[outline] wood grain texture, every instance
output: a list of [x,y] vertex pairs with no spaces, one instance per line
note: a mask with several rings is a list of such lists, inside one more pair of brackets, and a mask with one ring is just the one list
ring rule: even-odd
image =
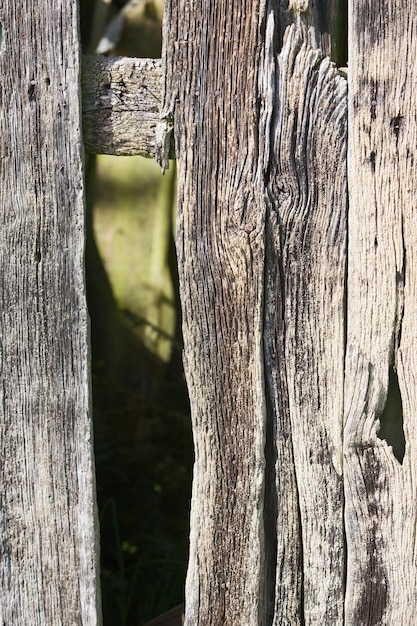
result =
[[325,56],[329,56],[331,60],[339,65],[345,65],[347,58],[347,0],[285,0],[277,3],[279,8],[280,36],[282,41],[287,27],[293,24],[303,33],[304,40],[314,49],[320,49]]
[[195,456],[191,519],[190,558],[186,589],[186,625],[257,625],[263,613],[263,512],[265,405],[262,368],[262,316],[265,203],[261,178],[257,178],[258,156],[258,63],[262,45],[261,28],[265,7],[262,1],[244,0],[233,7],[223,1],[213,3],[194,0],[189,3],[167,2],[165,40],[171,49],[166,58],[165,115],[173,114],[170,103],[175,104],[175,139],[178,173],[177,249],[183,312],[184,362],[192,409]]
[[98,569],[98,553],[91,423],[88,320],[85,296],[83,255],[84,249],[84,208],[79,80],[80,76],[77,4],[76,0],[2,0],[0,10],[3,38],[0,55],[0,123],[1,133],[0,166],[1,186],[0,270],[1,274],[0,309],[1,381],[0,388],[0,589],[0,623],[9,625],[26,624],[32,626],[92,626],[100,623]]
[[349,60],[349,182],[348,324],[345,392],[345,431],[346,525],[348,557],[346,603],[346,623],[358,625],[415,624],[417,611],[416,498],[416,382],[417,378],[416,339],[417,335],[416,248],[417,219],[416,214],[417,185],[415,172],[417,137],[417,9],[414,2],[360,1],[350,5]]
[[275,498],[277,511],[276,530],[277,549],[274,624],[342,625],[344,621],[345,556],[344,552],[342,438],[344,357],[344,310],[346,255],[347,204],[346,152],[347,144],[347,84],[329,60],[305,43],[301,28],[292,26],[286,31],[283,47],[277,59],[277,78],[272,100],[273,111],[270,135],[271,139],[267,177],[267,224],[265,314],[265,373],[269,403],[273,408]]
[[86,56],[83,59],[82,84],[83,119],[83,138],[86,151],[91,153],[119,155],[141,155],[147,157],[155,157],[155,132],[160,117],[162,84],[161,60],[155,59],[137,59],[125,57]]
[[[281,39],[284,19],[261,2],[231,10],[222,3],[203,8],[195,1],[184,11],[172,0],[167,7],[164,91],[162,118],[175,126],[179,174],[180,211],[177,237],[184,316],[185,360],[192,405],[196,460],[191,521],[191,549],[186,598],[186,624],[324,624],[367,625],[412,624],[416,615],[415,476],[416,441],[415,412],[416,353],[415,200],[417,10],[390,2],[360,2],[350,7],[349,105],[344,78],[313,47],[319,26],[308,27],[316,5],[290,3],[294,24]],[[349,210],[347,214],[346,107],[349,111]]]
[[173,0],[166,4],[163,119],[174,122],[179,181],[179,206],[177,242],[183,312],[186,374],[190,393],[196,459],[192,500],[190,557],[186,593],[186,625],[343,624],[344,579],[345,571],[343,517],[342,448],[346,215],[346,80],[305,41],[305,28],[292,29],[280,54],[278,16],[262,2],[239,4],[239,9],[218,1],[213,7],[194,2],[186,7]]

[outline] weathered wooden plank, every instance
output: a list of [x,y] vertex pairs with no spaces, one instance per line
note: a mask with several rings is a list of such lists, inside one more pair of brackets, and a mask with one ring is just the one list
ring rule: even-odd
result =
[[0,589],[0,623],[9,625],[30,624],[34,626],[97,625],[100,621],[94,474],[91,425],[88,320],[85,296],[83,259],[84,245],[84,212],[79,74],[78,9],[76,0],[40,0],[17,3],[13,0],[2,0],[0,11],[3,39],[0,55],[0,123],[1,133],[0,164],[0,267],[1,279],[0,302],[1,383],[0,388]]
[[342,625],[344,621],[345,558],[344,553],[342,438],[344,356],[344,307],[347,217],[346,134],[347,126],[347,96],[346,81],[328,59],[304,43],[301,27],[290,27],[286,33],[283,48],[277,59],[277,79],[272,101],[271,143],[267,157],[267,226],[265,315],[265,372],[269,402],[274,408],[275,486],[277,555],[274,624]]
[[417,137],[417,7],[415,2],[361,1],[350,3],[349,62],[349,181],[348,323],[345,394],[345,446],[347,566],[346,623],[358,625],[415,624],[417,609],[417,565],[415,535],[417,517],[416,480],[417,466],[416,393],[417,367],[417,267],[415,253],[417,230],[416,204],[417,182],[415,172]]
[[[159,119],[162,96],[162,78],[161,61],[157,59],[135,59],[127,57],[109,57],[84,55],[83,59],[82,86],[83,118],[83,135],[86,152],[98,154],[155,156],[155,132]],[[345,4],[345,0],[324,0],[311,6],[304,0],[300,2],[293,2],[280,13],[280,32],[282,38],[286,25],[296,22],[300,24],[307,42],[314,47],[321,46],[325,54],[330,54],[337,60],[343,57],[345,47],[343,31]],[[171,145],[169,158],[175,158],[174,146]]]
[[83,58],[82,85],[83,119],[83,138],[86,151],[91,153],[121,155],[140,155],[148,157],[155,157],[155,132],[160,116],[162,84],[161,59],[138,59],[126,57],[85,56]]
[[[179,179],[179,206],[177,242],[183,312],[186,374],[190,393],[196,458],[192,501],[190,558],[186,594],[186,625],[342,624],[345,574],[343,518],[342,450],[346,205],[346,82],[318,52],[302,45],[302,24],[289,36],[278,60],[279,21],[263,2],[244,2],[232,10],[226,2],[187,5],[172,0],[166,4],[164,98],[161,115],[169,127],[174,123]],[[332,154],[332,167],[328,167],[328,154]]]
[[185,3],[172,0],[166,4],[165,53],[166,64],[164,117],[174,120],[178,175],[177,249],[183,312],[184,362],[190,396],[195,448],[195,459],[191,519],[190,558],[186,589],[187,596],[185,625],[259,625],[263,610],[263,511],[265,404],[262,368],[262,317],[265,208],[262,177],[257,178],[258,160],[258,67],[265,7],[263,0],[244,0],[232,6],[226,1]]

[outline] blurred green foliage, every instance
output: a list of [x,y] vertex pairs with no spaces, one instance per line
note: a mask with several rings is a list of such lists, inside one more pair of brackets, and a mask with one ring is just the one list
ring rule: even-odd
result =
[[[172,234],[175,209],[175,175],[162,176],[156,165],[137,158],[93,157],[86,155],[87,220],[86,271],[88,306],[91,320],[93,416],[94,420],[96,469],[101,541],[101,568],[104,626],[137,626],[182,601],[188,553],[188,523],[191,485],[192,443],[188,399],[182,367],[180,318],[175,253]],[[95,0],[80,0],[83,49],[89,51],[89,35],[92,31]],[[149,56],[160,53],[160,33]],[[159,13],[146,12],[145,19],[153,21]],[[131,51],[134,56],[148,56],[143,50]]]

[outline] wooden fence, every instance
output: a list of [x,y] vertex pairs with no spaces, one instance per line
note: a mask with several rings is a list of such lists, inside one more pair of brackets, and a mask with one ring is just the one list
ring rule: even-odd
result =
[[[82,130],[77,0],[1,0],[0,9],[2,39],[0,56],[1,204],[0,259],[1,446],[0,519],[0,623],[8,626],[100,624],[100,604],[91,422],[88,325],[83,268],[84,224],[83,139],[91,152],[156,154],[166,167],[174,129],[178,176],[177,248],[183,316],[184,362],[191,402],[195,452],[189,566],[186,589],[186,626],[413,625],[417,614],[416,537],[417,289],[416,285],[417,5],[409,0],[316,0],[166,1],[163,60],[84,59]],[[346,19],[348,23],[348,70],[339,70],[326,55],[343,64]]]

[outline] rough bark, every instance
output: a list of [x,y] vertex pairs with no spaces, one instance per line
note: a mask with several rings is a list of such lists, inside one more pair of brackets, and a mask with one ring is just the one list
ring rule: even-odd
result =
[[98,571],[98,558],[91,423],[88,325],[84,281],[84,213],[81,123],[79,95],[79,49],[77,3],[73,0],[28,0],[22,3],[4,0],[0,7],[3,38],[0,56],[1,79],[0,99],[1,154],[0,165],[1,187],[0,269],[2,280],[0,295],[1,384],[0,389],[0,550],[0,620],[1,624],[60,625],[97,625],[100,621]]
[[349,61],[349,237],[347,309],[348,323],[345,394],[345,449],[346,527],[348,552],[346,603],[346,623],[358,625],[415,624],[417,607],[416,583],[417,573],[415,534],[417,507],[415,490],[417,433],[415,423],[417,366],[416,353],[417,289],[415,247],[417,227],[416,214],[417,77],[415,61],[417,53],[417,10],[414,2],[366,2],[362,0],[350,6]]

